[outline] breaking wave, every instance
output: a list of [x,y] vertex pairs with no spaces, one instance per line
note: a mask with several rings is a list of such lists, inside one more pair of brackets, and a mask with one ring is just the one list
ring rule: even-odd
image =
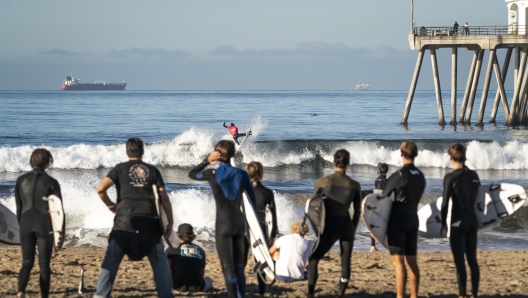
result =
[[[336,150],[344,148],[351,152],[351,164],[376,166],[380,161],[399,167],[401,163],[399,148],[400,141],[394,140],[297,140],[255,141],[268,125],[266,121],[257,118],[253,127],[253,137],[249,138],[236,158],[237,164],[257,160],[267,167],[276,167],[284,165],[299,165],[306,162],[331,162]],[[188,168],[201,162],[212,149],[218,139],[231,139],[230,134],[216,135],[209,131],[193,127],[171,140],[146,144],[144,161],[159,166]],[[528,169],[528,144],[516,141],[505,142],[468,140],[463,142],[467,147],[467,165],[472,169],[523,170]],[[125,144],[103,145],[76,144],[68,147],[55,147],[43,146],[51,151],[55,160],[53,167],[57,169],[90,169],[109,168],[120,162],[126,161]],[[448,147],[453,144],[454,140],[415,140],[420,150],[416,162],[417,167],[425,167],[446,168],[450,167],[449,158],[446,152]],[[30,170],[28,161],[31,153],[36,147],[27,145],[16,147],[0,146],[0,172],[20,172]]]

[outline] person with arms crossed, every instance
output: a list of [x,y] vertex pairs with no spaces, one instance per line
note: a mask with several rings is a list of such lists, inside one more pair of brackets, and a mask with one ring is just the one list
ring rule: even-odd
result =
[[415,143],[411,141],[406,141],[401,144],[400,149],[403,167],[390,176],[384,189],[382,195],[389,196],[394,192],[394,199],[388,223],[387,231],[388,243],[391,256],[391,260],[395,270],[396,288],[396,297],[401,298],[405,297],[405,288],[407,271],[409,274],[411,298],[417,298],[420,278],[420,275],[416,257],[417,253],[417,241],[419,221],[417,213],[418,205],[421,197],[425,189],[426,183],[424,175],[419,169],[414,166],[414,160],[418,154],[418,149]]
[[[215,145],[214,150],[205,160],[190,171],[189,178],[196,180],[207,181],[211,186],[216,205],[215,237],[218,256],[221,263],[229,298],[245,297],[246,283],[244,268],[247,262],[248,244],[245,236],[246,230],[246,216],[241,210],[243,192],[246,192],[254,209],[256,204],[254,192],[247,172],[231,166],[229,162],[234,155],[235,145],[233,141],[221,140]],[[214,169],[204,169],[209,165],[219,163],[218,167]]]
[[[318,278],[318,263],[330,249],[335,242],[339,240],[341,252],[341,267],[342,271],[337,294],[338,297],[343,297],[349,282],[351,257],[353,246],[355,230],[357,226],[361,212],[361,201],[362,197],[360,184],[346,175],[346,171],[350,164],[350,154],[347,150],[341,149],[334,154],[334,165],[335,173],[317,180],[314,189],[314,195],[321,191],[327,198],[323,200],[326,211],[325,227],[323,232],[320,236],[315,249],[309,258],[308,271],[308,297],[314,297],[316,282]],[[349,213],[353,206],[353,215]]]
[[[102,265],[94,297],[109,297],[121,262],[125,254],[132,260],[140,260],[147,256],[153,271],[158,297],[173,297],[170,270],[164,250],[164,246],[161,238],[163,234],[156,207],[153,185],[157,187],[160,194],[161,202],[168,218],[167,237],[173,232],[172,227],[173,223],[172,208],[161,174],[157,168],[142,161],[144,150],[143,142],[138,138],[130,138],[126,144],[126,153],[130,161],[118,164],[103,178],[97,189],[97,193],[103,202],[115,216],[114,223],[109,239],[108,247]],[[106,191],[114,185],[116,186],[117,199],[115,204],[110,199]]]
[[[449,239],[456,267],[457,277],[459,289],[459,298],[465,298],[467,278],[464,256],[465,256],[469,265],[471,273],[472,289],[472,298],[477,297],[480,276],[479,267],[477,260],[477,229],[478,225],[476,215],[474,211],[474,205],[477,198],[480,182],[479,177],[475,171],[469,169],[465,166],[466,156],[466,148],[460,144],[455,144],[449,148],[448,153],[450,157],[450,161],[453,167],[453,172],[445,175],[444,182],[443,200],[441,209],[442,221],[441,235],[446,234],[448,229],[446,224],[451,225]],[[450,200],[452,201],[451,216],[451,221],[447,223],[447,218]]]
[[37,148],[32,153],[30,159],[30,164],[33,170],[19,177],[16,182],[15,191],[16,212],[18,221],[20,226],[20,235],[22,258],[22,265],[18,279],[18,290],[17,297],[25,297],[25,292],[35,260],[36,247],[38,247],[38,253],[40,273],[40,283],[41,297],[48,297],[51,283],[51,273],[50,264],[54,243],[54,238],[51,220],[48,211],[48,202],[41,198],[54,195],[62,199],[60,186],[57,180],[48,175],[45,171],[53,162],[53,158],[51,154],[48,150],[41,148]]

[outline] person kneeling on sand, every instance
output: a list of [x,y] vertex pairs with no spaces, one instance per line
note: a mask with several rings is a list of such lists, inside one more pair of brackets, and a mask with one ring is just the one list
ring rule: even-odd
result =
[[277,280],[285,281],[289,282],[306,279],[305,270],[309,256],[313,250],[314,244],[304,238],[304,237],[309,231],[308,225],[299,221],[292,224],[291,229],[292,234],[281,237],[275,240],[274,244],[270,249],[270,253],[276,262],[276,266],[275,271]]
[[193,227],[189,224],[184,223],[179,226],[177,231],[177,235],[181,243],[176,249],[172,248],[168,248],[166,251],[173,281],[173,288],[178,291],[183,292],[200,292],[209,290],[212,285],[212,279],[207,277],[204,278],[204,271],[206,263],[206,256],[204,250],[191,242],[197,237],[194,233]]

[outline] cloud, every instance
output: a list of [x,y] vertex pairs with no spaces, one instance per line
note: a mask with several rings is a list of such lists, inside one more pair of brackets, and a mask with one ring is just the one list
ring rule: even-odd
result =
[[169,50],[161,48],[141,48],[136,47],[128,49],[120,50],[112,49],[104,55],[114,57],[129,57],[152,58],[175,59],[184,59],[189,56],[187,52],[182,50],[174,49],[176,50]]
[[77,52],[69,51],[64,49],[58,48],[52,48],[52,49],[37,51],[38,54],[50,55],[57,56],[77,56],[82,55],[81,53]]
[[298,43],[293,49],[284,48],[274,49],[264,49],[260,50],[254,49],[250,49],[240,50],[231,45],[223,45],[216,48],[209,52],[210,56],[225,57],[254,58],[272,57],[279,58],[304,57],[320,57],[324,58],[333,57],[350,57],[385,56],[400,55],[400,51],[388,46],[384,45],[374,48],[358,47],[354,48],[341,43],[328,44],[323,42],[312,42],[314,41]]

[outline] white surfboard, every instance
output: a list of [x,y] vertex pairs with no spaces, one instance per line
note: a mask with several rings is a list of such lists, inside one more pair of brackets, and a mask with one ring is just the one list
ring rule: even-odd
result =
[[269,205],[266,205],[265,211],[266,233],[267,239],[270,239],[272,235],[273,229],[273,215],[271,209]]
[[65,232],[64,230],[65,216],[62,201],[60,198],[54,195],[49,195],[51,196],[41,198],[48,202],[48,212],[50,216],[54,238],[54,247],[56,251],[60,250],[62,248],[64,241],[64,236]]
[[168,245],[172,248],[176,249],[180,244],[180,242],[174,230],[168,238],[166,237],[165,236],[167,232],[167,227],[169,223],[168,218],[159,197],[157,185],[152,185],[153,191],[155,198],[156,207],[159,219],[160,219],[160,224],[162,227],[162,231],[165,239]]
[[[518,185],[506,183],[492,185],[481,185],[478,192],[477,199],[474,206],[474,211],[477,218],[478,226],[479,230],[494,223],[499,221],[504,218],[513,214],[523,206],[526,201],[526,193],[524,187]],[[440,197],[418,211],[420,223],[419,230],[419,236],[426,238],[440,238],[441,220],[441,208],[443,197]],[[450,200],[449,211],[447,218],[448,228],[448,238],[450,234],[451,206],[452,204]]]
[[20,245],[20,230],[18,221],[17,216],[6,207],[2,204],[0,204],[0,242],[5,244],[14,245]]
[[[248,136],[249,135],[246,135],[240,144],[238,148],[235,152],[235,154],[241,150],[242,146],[246,140]],[[249,126],[247,127],[245,131],[246,133],[250,131],[251,131],[252,126],[255,120],[253,119]]]
[[242,205],[241,207],[245,215],[248,226],[249,242],[255,262],[254,273],[263,272],[271,281],[275,281],[275,264],[269,253],[269,249],[261,227],[252,205],[245,191],[242,196]]
[[373,193],[366,196],[363,202],[362,211],[363,209],[363,217],[368,229],[370,230],[376,239],[380,243],[388,249],[387,228],[389,219],[394,198],[393,199],[393,194],[389,197],[376,193]]

